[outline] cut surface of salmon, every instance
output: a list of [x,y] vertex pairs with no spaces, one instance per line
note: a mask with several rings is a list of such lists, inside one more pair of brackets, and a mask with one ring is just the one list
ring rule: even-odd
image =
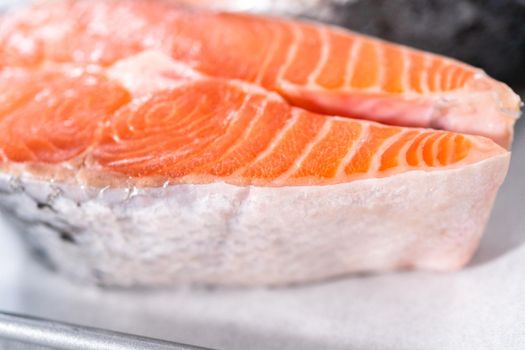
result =
[[[165,182],[205,183],[219,181],[240,185],[284,186],[289,185],[322,185],[347,182],[358,179],[387,176],[413,170],[431,171],[449,167],[458,167],[507,153],[503,148],[482,137],[436,130],[395,127],[367,121],[321,115],[291,106],[278,95],[239,81],[202,77],[187,80],[175,78],[173,87],[165,89],[165,85],[148,87],[159,75],[180,76],[180,67],[168,65],[169,69],[149,74],[144,69],[135,71],[135,79],[131,79],[118,65],[109,72],[113,79],[86,73],[40,72],[19,69],[5,70],[2,98],[10,101],[0,115],[0,152],[6,161],[50,164],[66,162],[84,167],[87,161],[107,172],[125,175],[144,183]],[[159,57],[146,54],[130,59],[125,72],[134,72],[133,65],[140,68],[143,60]],[[119,82],[127,83],[133,90],[128,92]]]
[[395,125],[435,128],[485,136],[508,148],[512,139],[512,127],[519,114],[519,98],[507,86],[492,79],[478,69],[444,57],[411,49],[329,26],[249,15],[210,12],[190,9],[161,1],[86,1],[58,0],[51,6],[45,3],[4,19],[0,25],[0,44],[4,53],[0,65],[38,65],[48,61],[110,65],[118,60],[146,49],[158,49],[207,75],[244,80],[277,92],[292,104],[317,112],[372,120]]

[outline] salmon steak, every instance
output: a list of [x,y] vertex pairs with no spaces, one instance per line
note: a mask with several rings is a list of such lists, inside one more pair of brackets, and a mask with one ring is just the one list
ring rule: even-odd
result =
[[121,286],[169,286],[183,284],[207,284],[248,286],[305,283],[354,273],[414,269],[450,271],[464,267],[475,252],[509,164],[513,127],[520,113],[520,99],[508,86],[461,62],[326,25],[269,17],[197,9],[167,1],[125,0],[55,0],[12,11],[0,17],[0,207],[34,249],[44,254],[56,269],[82,282]]

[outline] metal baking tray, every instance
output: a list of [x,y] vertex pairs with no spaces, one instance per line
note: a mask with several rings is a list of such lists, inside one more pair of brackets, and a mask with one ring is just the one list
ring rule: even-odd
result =
[[69,324],[37,318],[5,313],[0,313],[0,349],[14,349],[39,350],[50,349],[118,350],[207,350],[203,348],[163,341],[121,333]]

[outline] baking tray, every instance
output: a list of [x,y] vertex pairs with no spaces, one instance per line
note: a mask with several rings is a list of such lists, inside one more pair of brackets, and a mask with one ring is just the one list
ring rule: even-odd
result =
[[[0,220],[0,310],[27,316],[2,315],[0,323],[1,349],[49,349],[58,347],[76,349],[100,349],[104,339],[118,340],[111,349],[193,349],[179,342],[220,349],[440,349],[525,349],[525,283],[525,122],[517,125],[510,172],[498,196],[492,216],[478,252],[472,262],[461,272],[444,274],[423,272],[397,273],[340,279],[324,283],[285,289],[213,289],[131,290],[103,289],[76,285],[49,270],[31,258],[14,232]],[[45,342],[55,337],[63,340],[61,344]]]
[[112,350],[207,350],[203,348],[163,341],[121,333],[74,325],[37,318],[0,312],[0,349],[23,349],[30,350],[57,349]]

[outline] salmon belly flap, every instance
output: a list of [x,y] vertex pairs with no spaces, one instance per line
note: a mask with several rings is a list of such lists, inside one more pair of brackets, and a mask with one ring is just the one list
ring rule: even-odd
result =
[[[483,71],[457,61],[329,26],[293,20],[189,8],[170,1],[122,0],[104,1],[60,0],[37,3],[0,18],[0,208],[24,224],[27,232],[58,269],[76,277],[110,285],[167,285],[190,283],[237,285],[278,285],[318,280],[353,272],[416,268],[451,271],[466,264],[476,249],[496,195],[508,169],[514,121],[519,117],[520,100],[509,87],[487,76]],[[65,230],[75,243],[59,242]]]

